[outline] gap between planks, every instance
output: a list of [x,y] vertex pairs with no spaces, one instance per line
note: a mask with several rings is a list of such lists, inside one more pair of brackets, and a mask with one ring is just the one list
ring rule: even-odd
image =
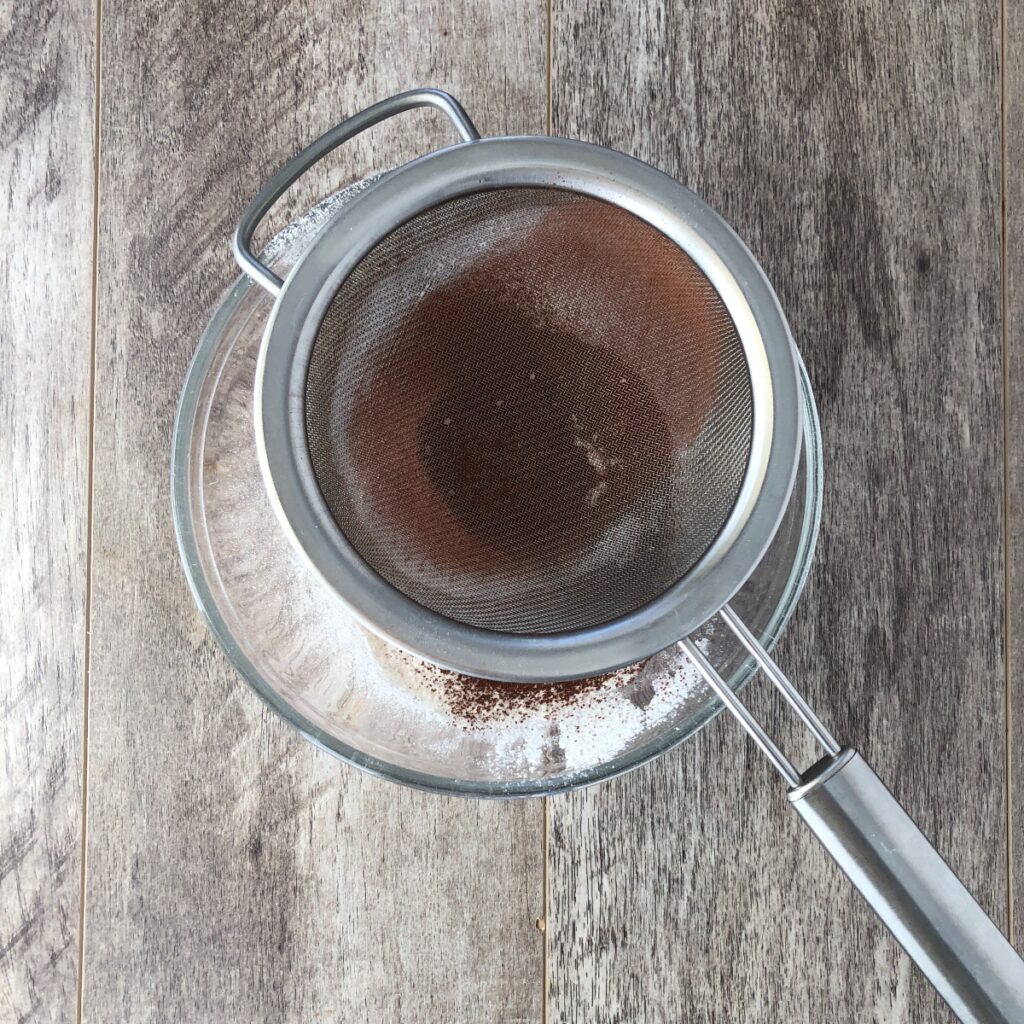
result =
[[82,1024],[84,1013],[85,938],[87,861],[88,807],[89,697],[91,659],[92,611],[93,521],[95,430],[98,323],[99,227],[102,34],[102,0],[96,0],[94,24],[93,157],[92,220],[91,254],[92,258],[91,288],[89,410],[86,485],[86,567],[84,612],[85,628],[83,671],[81,786],[78,946],[75,1017],[77,1024]]
[[1008,169],[1007,111],[1008,91],[1007,71],[1008,49],[1008,0],[1002,0],[1000,10],[1000,305],[1002,363],[1003,501],[1003,549],[1004,595],[1003,604],[1005,699],[1004,713],[1005,731],[1007,907],[1007,936],[1012,945],[1015,939],[1013,848],[1014,805],[1013,794],[1013,757],[1012,620],[1010,605],[1012,572],[1011,521],[1011,447],[1009,312],[1007,185]]

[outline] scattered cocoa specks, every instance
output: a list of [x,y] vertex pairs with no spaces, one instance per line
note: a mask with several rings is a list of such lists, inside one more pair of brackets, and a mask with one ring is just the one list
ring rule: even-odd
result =
[[545,684],[504,683],[475,677],[434,666],[425,669],[424,675],[432,692],[442,700],[453,715],[467,726],[496,721],[521,719],[543,713],[554,713],[571,708],[590,695],[629,685],[647,663],[641,662],[616,671],[573,681]]

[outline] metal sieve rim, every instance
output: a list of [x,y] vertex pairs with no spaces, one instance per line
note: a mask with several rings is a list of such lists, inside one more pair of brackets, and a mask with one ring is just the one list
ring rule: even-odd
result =
[[[284,528],[313,570],[359,621],[387,641],[445,667],[475,675],[518,682],[554,681],[595,674],[637,661],[683,637],[717,611],[747,579],[772,538],[788,501],[799,459],[800,437],[797,358],[786,321],[763,271],[725,221],[685,187],[650,166],[618,152],[580,142],[542,137],[484,139],[440,150],[387,174],[325,226],[284,282],[267,327],[257,366],[255,405],[257,442],[264,479]],[[400,224],[445,200],[477,191],[520,186],[568,189],[602,199],[635,214],[679,244],[714,284],[734,321],[747,358],[753,392],[754,430],[747,472],[735,507],[718,539],[684,578],[641,609],[599,626],[544,636],[503,633],[467,626],[428,610],[390,585],[364,562],[336,525],[320,493],[306,448],[305,383],[310,353],[324,313],[348,273],[373,246]]]

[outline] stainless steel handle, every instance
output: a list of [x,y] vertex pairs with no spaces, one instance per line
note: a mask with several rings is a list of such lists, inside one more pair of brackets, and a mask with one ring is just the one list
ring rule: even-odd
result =
[[680,643],[717,695],[788,782],[793,805],[862,895],[964,1024],[1024,1024],[1024,962],[859,754],[848,748],[841,748],[788,678],[728,605],[719,616],[825,750],[827,756],[802,775],[772,740],[691,639]]
[[284,282],[259,260],[251,249],[252,238],[258,224],[284,192],[310,167],[343,143],[376,124],[399,113],[419,107],[431,106],[446,112],[463,142],[480,139],[479,133],[461,106],[452,96],[440,90],[426,88],[402,93],[381,101],[354,115],[321,136],[290,160],[267,182],[239,220],[233,239],[233,252],[237,263],[246,274],[274,296],[279,294]]
[[804,775],[802,784],[789,791],[792,804],[828,852],[962,1022],[982,1024],[1022,1024],[1024,1020],[1024,962],[858,752],[848,748],[823,760]]

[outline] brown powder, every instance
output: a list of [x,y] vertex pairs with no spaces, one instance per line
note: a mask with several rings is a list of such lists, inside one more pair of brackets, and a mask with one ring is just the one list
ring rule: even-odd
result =
[[369,632],[365,632],[366,640],[377,661],[396,677],[410,677],[430,691],[460,725],[470,728],[488,724],[513,723],[539,715],[551,715],[553,720],[560,713],[582,704],[599,693],[630,686],[646,667],[650,658],[613,672],[557,683],[525,684],[490,680],[446,669],[402,651]]
[[552,558],[567,558],[583,550],[613,522],[641,504],[656,508],[671,476],[672,445],[664,413],[641,375],[609,346],[593,344],[540,320],[511,284],[521,272],[522,253],[518,250],[498,254],[424,297],[399,326],[387,358],[354,402],[349,431],[353,463],[363,484],[359,496],[415,560],[447,572],[516,573]]
[[589,695],[599,691],[628,685],[644,667],[645,661],[625,669],[582,679],[550,684],[529,684],[505,683],[483,679],[444,669],[433,667],[433,676],[440,684],[431,688],[443,700],[454,716],[471,726],[487,722],[515,719],[541,711],[553,714],[579,703]]
[[[722,344],[735,333],[717,293],[686,253],[658,231],[619,207],[577,197],[526,210],[505,236],[474,248],[473,217],[495,217],[487,194],[465,200],[477,211],[451,236],[465,241],[445,277],[423,257],[431,251],[413,231],[408,242],[381,243],[352,274],[325,319],[307,387],[307,428],[319,485],[340,528],[362,557],[393,586],[425,607],[458,622],[511,633],[553,633],[599,625],[637,609],[677,581],[709,544],[718,527],[701,486],[689,487],[681,469],[714,404]],[[495,202],[515,209],[528,191]]]

